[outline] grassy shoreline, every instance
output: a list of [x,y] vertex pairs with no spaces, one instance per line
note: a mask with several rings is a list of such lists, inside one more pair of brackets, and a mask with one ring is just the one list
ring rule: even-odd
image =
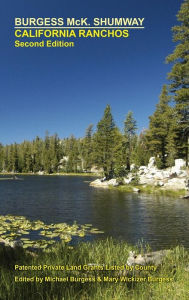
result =
[[[122,266],[126,264],[130,249],[140,253],[145,250],[142,245],[132,246],[123,241],[117,241],[110,238],[109,239],[97,241],[90,243],[81,243],[74,247],[59,243],[49,252],[42,252],[37,256],[32,256],[22,249],[17,250],[0,248],[0,276],[1,280],[0,289],[0,298],[5,299],[12,300],[16,299],[20,300],[24,299],[37,300],[45,299],[46,300],[79,300],[94,300],[98,299],[107,300],[113,299],[120,300],[126,299],[133,300],[144,300],[181,299],[186,300],[189,296],[188,283],[189,277],[189,273],[186,269],[188,263],[189,255],[188,251],[182,247],[176,247],[165,259],[164,263],[158,267],[157,271],[141,271],[126,275],[122,275],[116,270],[84,270],[84,266],[91,264],[112,266]],[[41,278],[68,278],[73,277],[76,281],[69,281],[62,282],[56,281],[44,282],[15,282],[15,277],[20,278],[36,277]],[[43,270],[43,265],[54,266],[62,266],[70,268],[72,266],[81,266],[81,270]],[[121,277],[132,277],[137,278],[146,278],[150,277],[154,280],[141,282],[121,282]],[[32,271],[15,270],[15,265],[23,266],[42,266],[42,270]],[[118,283],[104,281],[104,277],[114,277],[119,278]],[[172,278],[167,282],[160,282],[160,278]],[[87,278],[95,278],[93,282],[87,282]],[[82,282],[77,278],[83,278]]]
[[160,195],[165,196],[181,197],[186,195],[187,193],[187,191],[183,189],[177,190],[161,189],[163,188],[155,186],[149,185],[144,185],[146,186],[140,185],[132,185],[126,184],[128,185],[121,185],[116,187],[110,186],[109,188],[111,189],[118,190],[122,192],[129,193],[134,193],[133,189],[135,188],[140,190],[139,193],[150,194]]
[[99,177],[99,175],[95,173],[59,173],[45,174],[41,174],[43,175],[36,173],[13,173],[15,174],[11,173],[0,173],[0,177],[2,175],[14,176],[12,175],[20,176],[18,175],[27,176],[84,176],[82,177],[88,176],[95,177]]

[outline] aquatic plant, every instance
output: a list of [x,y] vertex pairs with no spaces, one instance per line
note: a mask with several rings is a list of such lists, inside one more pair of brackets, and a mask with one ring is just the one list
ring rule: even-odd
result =
[[[82,237],[92,234],[104,233],[95,228],[92,228],[92,224],[78,225],[75,221],[72,226],[66,223],[49,224],[45,224],[42,220],[30,221],[26,217],[22,216],[4,215],[6,216],[0,216],[0,241],[6,243],[4,244],[12,245],[13,242],[18,241],[22,244],[23,248],[39,248],[44,249],[52,245],[57,241],[61,240],[67,243],[71,241],[73,236]],[[31,238],[35,236],[35,240]]]

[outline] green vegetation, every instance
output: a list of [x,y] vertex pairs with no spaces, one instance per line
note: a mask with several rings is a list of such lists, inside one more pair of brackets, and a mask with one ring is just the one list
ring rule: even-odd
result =
[[94,160],[97,164],[99,167],[103,168],[105,177],[108,179],[113,177],[115,168],[115,166],[118,162],[120,157],[120,152],[122,139],[122,135],[120,134],[119,130],[115,125],[112,114],[111,113],[111,109],[109,105],[107,105],[106,110],[105,108],[104,114],[101,120],[97,125],[97,130],[94,136]]
[[135,119],[133,118],[133,114],[130,110],[128,113],[124,122],[124,147],[125,151],[124,155],[126,159],[126,164],[127,170],[130,170],[130,166],[132,161],[132,155],[135,151],[134,152],[136,145],[136,138],[135,140],[136,134],[136,130],[137,128]]
[[136,185],[128,184],[126,185],[121,185],[117,187],[109,187],[112,189],[117,189],[120,191],[125,192],[132,193],[134,188],[136,188],[140,190],[140,193],[151,194],[155,194],[159,195],[175,197],[184,196],[186,193],[186,191],[181,189],[182,190],[171,190],[163,189],[157,186],[149,185]]
[[[112,299],[121,300],[126,299],[139,300],[144,300],[181,299],[185,300],[189,298],[188,283],[189,278],[188,265],[189,253],[182,247],[176,247],[165,259],[163,264],[159,266],[156,271],[136,271],[125,274],[119,273],[119,271],[101,270],[90,270],[89,264],[95,264],[99,266],[107,265],[108,267],[113,266],[122,266],[126,264],[130,249],[141,253],[147,250],[140,242],[136,247],[132,247],[124,242],[108,239],[89,243],[82,243],[71,248],[68,244],[59,243],[52,249],[47,251],[39,252],[37,256],[32,256],[23,249],[14,249],[0,247],[0,298],[11,300],[15,299],[46,300],[74,300],[78,299],[85,300],[94,300],[99,299],[108,300]],[[15,282],[15,277],[35,277],[35,276],[43,278],[48,277],[69,277],[74,277],[77,281],[79,277],[84,281],[88,278],[100,278],[102,282],[59,282]],[[171,282],[148,282],[147,279],[143,282],[121,282],[120,280],[116,283],[108,282],[104,282],[104,276],[122,278],[126,277],[161,278],[170,278]],[[38,266],[42,265],[57,266],[72,266],[81,266],[81,270],[46,270],[30,271],[15,270],[15,265],[24,266]],[[83,265],[88,266],[89,270],[83,270]]]
[[[0,216],[0,221],[1,225],[0,230],[0,240],[4,241],[8,244],[14,243],[14,241],[21,241],[23,245],[23,248],[41,248],[45,249],[52,245],[58,240],[62,240],[65,242],[70,242],[73,236],[83,237],[87,234],[94,234],[103,233],[94,228],[91,228],[92,224],[87,224],[79,226],[75,221],[73,225],[69,225],[65,223],[52,224],[48,224],[48,225],[43,222],[39,220],[35,221],[30,221],[23,216],[17,216],[7,215],[5,216]],[[35,235],[35,240],[31,240],[31,236]]]
[[[159,167],[164,168],[173,164],[175,157],[184,158],[186,161],[186,165],[188,165],[189,159],[189,79],[189,44],[188,40],[189,30],[189,1],[185,0],[181,6],[180,10],[178,13],[177,18],[180,23],[180,25],[173,27],[173,39],[177,44],[174,50],[174,52],[167,57],[167,63],[173,63],[171,72],[167,75],[170,81],[169,88],[170,96],[168,92],[166,85],[164,85],[160,96],[160,100],[153,115],[150,118],[150,122],[148,135],[150,150],[159,158]],[[168,104],[171,100],[173,100],[172,106]]]
[[167,62],[173,64],[171,71],[168,75],[168,79],[171,81],[169,87],[173,97],[175,105],[174,108],[174,118],[176,121],[176,125],[174,131],[175,136],[174,140],[176,147],[177,155],[181,156],[185,158],[187,163],[189,162],[189,38],[188,40],[189,32],[189,0],[184,0],[178,13],[177,18],[179,22],[179,25],[173,27],[173,41],[177,44],[172,54],[167,57]]
[[167,57],[167,63],[172,63],[172,67],[171,71],[168,75],[169,82],[168,86],[164,85],[155,111],[150,117],[149,129],[145,130],[136,136],[137,123],[130,110],[127,114],[122,129],[117,128],[112,115],[110,105],[106,106],[102,119],[98,122],[96,131],[93,133],[93,124],[89,125],[83,138],[75,138],[73,135],[68,138],[61,139],[55,134],[50,137],[47,132],[44,139],[37,137],[32,141],[25,141],[19,144],[4,145],[0,144],[0,172],[36,173],[42,171],[47,174],[51,174],[59,172],[70,173],[78,173],[90,171],[92,166],[97,166],[102,169],[106,178],[109,179],[113,177],[122,177],[129,171],[131,163],[135,163],[137,166],[144,165],[148,162],[150,156],[155,156],[158,162],[158,166],[161,168],[172,166],[175,158],[185,158],[187,167],[189,162],[189,69],[189,44],[188,40],[189,30],[189,0],[184,0],[177,17],[179,24],[173,28],[173,40],[177,43],[174,52]]
[[61,173],[55,174],[57,173],[51,174],[50,173],[51,177],[53,175],[57,176],[55,175],[68,176],[81,176],[86,177],[84,176],[88,177],[90,176],[91,177],[97,177],[97,174],[95,173],[87,173],[89,172],[77,173],[79,172],[75,173],[70,172],[68,173]]
[[147,134],[149,143],[150,150],[156,155],[159,168],[164,168],[174,164],[174,157],[175,152],[174,147],[171,147],[172,145],[173,130],[175,121],[172,117],[174,112],[173,108],[169,106],[170,98],[171,98],[168,94],[166,85],[164,85],[161,93],[159,102],[156,107],[154,114],[150,117],[149,130]]
[[[78,173],[73,173],[71,172],[67,173],[59,172],[61,173],[57,173],[45,174],[45,176],[74,176],[91,177],[98,177],[99,175],[95,173],[81,172],[83,173],[76,172]],[[5,177],[1,177],[0,180],[14,180],[14,177],[7,177],[4,175],[9,175],[9,176],[13,174],[11,173],[0,173],[0,175],[2,175]],[[40,176],[39,174],[35,173],[19,173],[19,175],[22,175],[27,176],[25,175],[32,176]]]

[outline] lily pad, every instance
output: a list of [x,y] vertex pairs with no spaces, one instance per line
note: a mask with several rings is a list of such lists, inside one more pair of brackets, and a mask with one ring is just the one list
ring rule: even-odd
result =
[[[104,233],[96,228],[92,228],[92,224],[79,225],[75,222],[71,225],[64,223],[50,224],[46,224],[42,221],[39,220],[35,221],[30,221],[23,216],[17,216],[8,215],[4,216],[0,216],[0,224],[1,222],[0,232],[1,238],[7,240],[7,242],[13,242],[18,239],[22,241],[23,245],[23,248],[34,247],[45,249],[51,245],[55,244],[58,239],[69,243],[72,239],[73,236],[83,237],[87,234],[93,234]],[[33,236],[38,236],[38,239],[35,241],[29,238]],[[44,236],[45,240],[41,238]],[[29,237],[24,237],[26,235]]]

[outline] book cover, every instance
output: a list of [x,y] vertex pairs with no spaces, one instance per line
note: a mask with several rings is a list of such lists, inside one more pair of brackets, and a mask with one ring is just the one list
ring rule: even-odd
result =
[[188,266],[189,174],[188,168],[189,154],[189,43],[188,39],[189,25],[189,0],[151,1],[147,0],[89,1],[28,1],[18,0],[1,3],[1,45],[0,156],[0,300],[43,299],[47,300],[100,299],[188,299]]

